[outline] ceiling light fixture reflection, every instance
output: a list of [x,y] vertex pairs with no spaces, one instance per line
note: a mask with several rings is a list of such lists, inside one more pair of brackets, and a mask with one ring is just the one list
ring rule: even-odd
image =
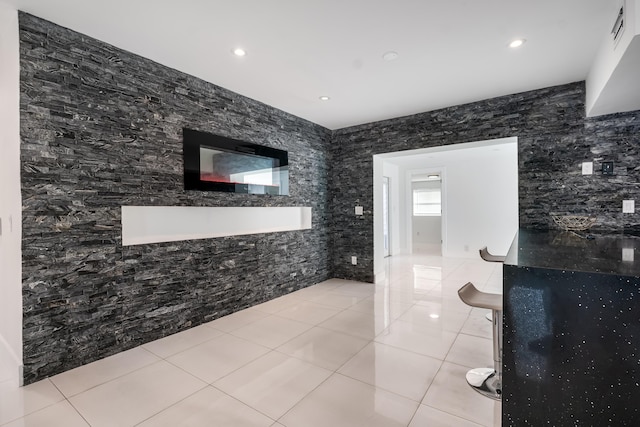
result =
[[509,47],[512,48],[517,48],[523,45],[526,41],[525,39],[515,39],[509,43]]
[[389,51],[383,54],[383,59],[386,61],[392,61],[398,58],[399,54],[397,52],[393,51]]
[[233,54],[239,57],[242,57],[246,55],[246,51],[244,49],[240,48],[237,48],[233,50]]
[[329,101],[330,99],[330,97],[328,96],[321,96],[318,98],[322,101]]

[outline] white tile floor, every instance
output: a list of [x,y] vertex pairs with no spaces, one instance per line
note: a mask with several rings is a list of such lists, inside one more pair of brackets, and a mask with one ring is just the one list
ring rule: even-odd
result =
[[306,427],[323,426],[500,426],[501,405],[476,393],[468,387],[463,376],[469,368],[492,365],[491,323],[484,318],[486,311],[468,307],[459,301],[456,290],[469,280],[483,290],[500,292],[502,281],[501,264],[424,255],[388,257],[387,279],[375,285],[334,279],[177,334],[64,373],[20,389],[12,379],[0,375],[0,426],[27,426],[249,426]]

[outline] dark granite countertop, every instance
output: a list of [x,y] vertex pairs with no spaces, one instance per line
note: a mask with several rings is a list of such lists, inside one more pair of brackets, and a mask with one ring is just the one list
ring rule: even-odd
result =
[[516,235],[504,264],[520,267],[555,269],[640,277],[640,237],[619,233],[598,233],[555,231],[543,231],[520,229]]

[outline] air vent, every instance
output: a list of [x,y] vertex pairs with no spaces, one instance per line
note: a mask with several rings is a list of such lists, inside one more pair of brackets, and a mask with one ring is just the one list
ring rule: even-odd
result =
[[619,11],[617,18],[611,32],[613,39],[614,43],[617,43],[620,39],[624,31],[625,26],[624,19],[624,6],[622,6]]

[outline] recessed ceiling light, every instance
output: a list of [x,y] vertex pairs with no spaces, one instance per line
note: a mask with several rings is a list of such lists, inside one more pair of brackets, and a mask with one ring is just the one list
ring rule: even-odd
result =
[[513,48],[517,48],[523,45],[526,41],[525,39],[516,39],[509,43],[509,47]]
[[327,101],[331,99],[330,98],[329,96],[320,96],[319,99],[323,101]]
[[385,61],[392,61],[398,58],[399,54],[397,52],[393,51],[389,51],[385,53],[382,56]]
[[435,314],[430,314],[430,318],[434,319],[438,319],[440,317],[439,315],[434,313]]
[[237,48],[233,50],[233,54],[239,57],[242,57],[246,55],[246,51],[244,49],[240,48]]

